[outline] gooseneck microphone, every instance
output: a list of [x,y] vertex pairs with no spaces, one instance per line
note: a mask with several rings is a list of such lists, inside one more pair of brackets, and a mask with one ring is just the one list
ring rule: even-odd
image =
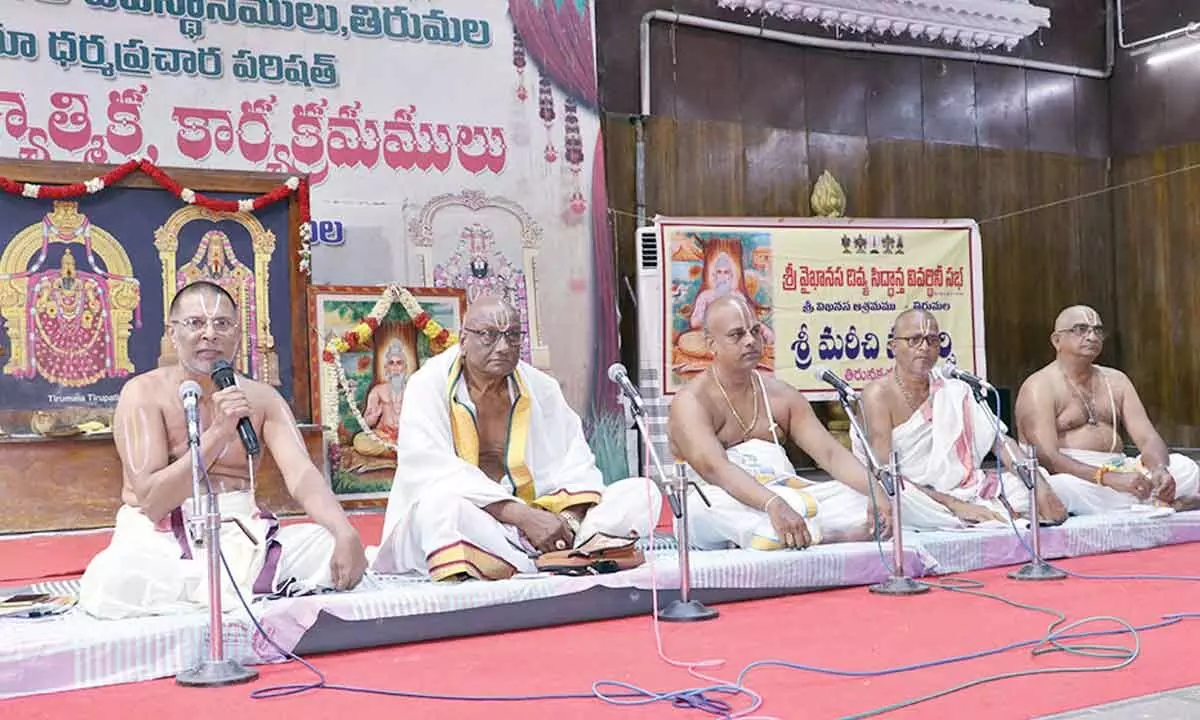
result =
[[628,376],[627,370],[621,363],[617,362],[609,366],[607,373],[608,378],[614,383],[618,385],[624,395],[629,399],[633,406],[633,410],[639,414],[644,412],[643,400],[637,388],[633,385]]
[[975,375],[962,370],[951,364],[946,364],[941,367],[940,375],[946,379],[957,379],[970,385],[981,392],[994,392],[995,388],[984,380]]
[[853,398],[857,396],[857,392],[844,380],[828,368],[824,366],[817,366],[812,369],[813,376],[818,380],[826,383],[834,387],[840,395],[849,398]]
[[198,410],[198,401],[202,394],[202,389],[197,382],[189,380],[182,383],[179,388],[179,395],[183,404],[189,444],[198,446],[200,442],[200,424]]
[[[247,454],[251,456],[258,456],[261,452],[259,440],[249,417],[242,417],[237,424],[238,432]],[[218,389],[223,389],[236,385],[237,381],[235,373],[231,365],[226,360],[218,360],[214,365],[211,375],[212,380]]]

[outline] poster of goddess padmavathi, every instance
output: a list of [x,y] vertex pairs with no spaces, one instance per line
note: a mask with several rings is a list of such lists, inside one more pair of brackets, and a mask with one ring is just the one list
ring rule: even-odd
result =
[[0,256],[0,312],[8,338],[11,356],[4,366],[4,373],[22,379],[40,378],[66,388],[83,388],[106,378],[125,378],[135,370],[129,354],[129,341],[134,323],[140,326],[140,289],[127,252],[111,234],[93,225],[75,202],[56,202],[40,223],[19,230]]

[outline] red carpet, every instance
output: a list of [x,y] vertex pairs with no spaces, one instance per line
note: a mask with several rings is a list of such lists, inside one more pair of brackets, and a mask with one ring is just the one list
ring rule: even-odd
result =
[[[40,534],[7,538],[0,535],[0,586],[13,586],[51,579],[76,577],[82,574],[89,560],[107,545],[111,536],[110,529],[84,532],[59,534]],[[358,528],[364,544],[377,543],[382,531],[383,513],[350,514],[351,522]],[[307,521],[305,517],[281,519],[284,525]]]
[[[775,658],[845,669],[876,669],[968,652],[1041,635],[1051,618],[988,600],[938,591],[910,598],[877,598],[861,587],[778,599],[723,605],[718,621],[688,626],[663,626],[665,650],[679,660],[725,659],[729,662],[715,674],[728,680],[754,659]],[[649,618],[633,619],[315,657],[313,661],[333,682],[435,692],[483,694],[586,691],[597,678],[620,680],[663,691],[701,684],[656,657]],[[708,715],[659,705],[617,708],[592,700],[527,703],[454,703],[376,697],[317,691],[297,697],[255,701],[247,693],[271,684],[309,680],[309,672],[295,664],[260,668],[263,677],[251,686],[187,691],[166,680],[6,702],[5,720],[75,717],[124,718],[132,708],[152,708],[157,717],[182,719],[285,716],[292,720],[333,717],[478,718],[704,718]],[[1027,718],[1200,683],[1193,652],[1200,643],[1200,621],[1187,621],[1173,627],[1142,633],[1142,654],[1131,666],[1117,672],[1047,676],[1000,681],[890,714],[886,718]],[[984,675],[1036,667],[1093,666],[1109,663],[1055,654],[1034,658],[1025,649],[993,657],[899,675],[868,679],[837,678],[781,669],[760,669],[749,674],[746,685],[764,695],[766,702],[758,714],[782,718],[837,718],[928,693]],[[1152,581],[1130,582],[1071,580],[1044,584],[1009,581],[999,569],[965,575],[986,582],[987,589],[1017,600],[1058,608],[1073,620],[1096,614],[1114,614],[1138,625],[1172,612],[1200,612],[1200,593],[1194,583]],[[1063,567],[1090,573],[1182,573],[1200,566],[1200,544],[1064,561]],[[1129,637],[1112,637],[1103,642],[1126,644]]]

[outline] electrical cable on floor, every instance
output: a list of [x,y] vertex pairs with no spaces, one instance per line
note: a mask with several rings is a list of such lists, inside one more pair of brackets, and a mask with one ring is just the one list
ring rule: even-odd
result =
[[[263,627],[244,596],[222,551],[221,561],[242,607],[259,634],[284,657],[298,662],[317,677],[314,682],[281,684],[258,689],[249,693],[252,699],[262,699],[292,696],[319,689],[413,699],[480,702],[514,702],[560,700],[600,700],[613,705],[645,705],[664,701],[676,708],[700,711],[723,719],[762,720],[747,716],[762,705],[762,697],[747,688],[717,680],[715,685],[664,692],[655,692],[626,682],[603,680],[595,681],[590,692],[528,694],[524,695],[469,695],[421,692],[364,687],[330,683],[324,673],[307,660],[279,645]],[[663,652],[658,616],[658,591],[654,568],[654,551],[652,546],[648,548],[651,572],[652,618],[659,657],[671,665],[687,668],[694,676],[696,668],[722,665],[724,661],[683,662],[670,659]],[[752,701],[749,708],[734,712],[731,700],[740,695]],[[616,692],[605,691],[610,687],[620,690]]]
[[[728,682],[699,673],[698,668],[723,666],[723,659],[692,662],[672,660],[663,650],[658,614],[658,586],[652,542],[647,551],[647,563],[651,572],[652,624],[659,659],[715,684],[658,693],[629,683],[609,680],[596,680],[589,692],[544,693],[521,695],[470,695],[383,689],[330,683],[324,673],[306,659],[281,647],[262,626],[236,582],[231,583],[239,600],[258,633],[284,657],[296,661],[316,676],[316,681],[276,685],[251,691],[250,696],[255,699],[286,697],[320,689],[412,699],[471,702],[520,702],[560,700],[599,700],[615,706],[642,705],[664,702],[677,709],[694,710],[725,720],[766,720],[750,716],[764,703],[761,696],[744,685],[747,674],[760,667],[776,667],[842,677],[877,677],[948,665],[1030,647],[1034,656],[1058,652],[1080,657],[1111,659],[1116,662],[1101,666],[1040,668],[985,676],[938,691],[843,718],[849,720],[872,717],[933,700],[986,683],[1036,675],[1112,671],[1126,667],[1139,656],[1141,645],[1140,632],[1172,626],[1186,619],[1200,618],[1200,613],[1173,613],[1157,622],[1138,626],[1113,616],[1093,616],[1070,622],[1065,614],[1053,609],[1024,603],[983,590],[983,582],[949,576],[938,581],[918,580],[931,588],[996,600],[1015,608],[1051,615],[1055,619],[1041,637],[955,656],[879,670],[857,671],[826,668],[779,660],[762,660],[749,663],[738,675],[736,682]],[[1088,575],[1068,572],[1072,577],[1103,580],[1200,580],[1200,576]],[[894,574],[882,545],[881,521],[874,495],[870,495],[875,526],[874,540],[885,569]],[[1076,644],[1072,641],[1123,634],[1131,635],[1132,646],[1099,644],[1090,641]],[[1077,632],[1082,625],[1104,621],[1119,625],[1114,629]],[[739,696],[750,700],[750,707],[735,712],[732,701]],[[1010,523],[1023,546],[1033,554],[1010,517]],[[223,552],[221,560],[227,576],[234,578]]]
[[[1138,627],[1123,619],[1111,616],[1091,616],[1057,627],[1066,622],[1066,616],[1054,610],[1028,605],[976,589],[921,580],[923,584],[941,589],[992,598],[1016,607],[1044,612],[1058,617],[1041,640],[1014,644],[1001,649],[977,653],[972,657],[980,657],[1020,647],[1033,646],[1032,655],[1037,656],[1052,652],[1061,652],[1078,657],[1111,658],[1119,662],[1102,666],[1042,668],[991,675],[956,685],[946,689],[847,717],[841,720],[858,720],[909,707],[987,683],[1025,676],[1070,673],[1115,671],[1126,667],[1139,656],[1141,645],[1140,632],[1172,625],[1198,614],[1182,613],[1165,616],[1162,622]],[[1200,577],[1185,576],[1125,575],[1089,575],[1058,568],[1071,577],[1100,580],[1193,580],[1200,581]],[[1062,641],[1073,639],[1127,633],[1131,635],[1132,646],[1084,644],[1072,645]],[[999,486],[1003,495],[1002,464],[1000,454],[1006,438],[997,422],[993,445],[995,456],[995,471],[1001,479]],[[1069,635],[1063,633],[1093,622],[1113,622],[1121,627],[1115,630]],[[1034,553],[1010,515],[1009,524],[1020,543],[1034,561],[1045,561]],[[857,676],[871,676],[944,665],[945,661],[932,662]],[[825,674],[835,674],[826,669],[792,665],[792,669],[802,669]],[[994,417],[999,419],[1000,407],[998,393],[995,399]],[[886,556],[877,540],[881,557],[886,562]],[[1040,518],[1030,518],[1031,523],[1040,522]],[[1036,492],[1036,485],[1030,492]]]

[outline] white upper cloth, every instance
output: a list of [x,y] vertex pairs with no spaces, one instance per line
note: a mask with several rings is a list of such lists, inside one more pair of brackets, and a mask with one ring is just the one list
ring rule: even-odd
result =
[[443,491],[447,488],[481,508],[497,502],[539,498],[560,492],[602,494],[605,485],[585,436],[579,416],[570,408],[556,379],[524,362],[519,362],[509,388],[516,406],[510,434],[509,458],[523,453],[525,467],[532,478],[532,487],[520,487],[522,473],[510,467],[510,475],[497,482],[459,455],[452,423],[451,391],[456,402],[475,413],[465,381],[461,379],[460,349],[457,345],[428,360],[408,381],[398,425],[397,468],[389,495],[378,562],[386,562],[384,555],[390,552],[392,535],[425,491],[436,484]]
[[[899,473],[908,480],[967,502],[994,499],[999,491],[998,477],[982,470],[983,460],[997,442],[997,423],[1001,434],[1007,434],[1007,427],[987,409],[974,400],[970,385],[956,379],[932,378],[930,398],[905,421],[892,431],[892,447],[899,456]],[[865,462],[865,453],[859,439],[854,437],[854,454]],[[886,458],[878,458],[881,463],[887,462]]]

